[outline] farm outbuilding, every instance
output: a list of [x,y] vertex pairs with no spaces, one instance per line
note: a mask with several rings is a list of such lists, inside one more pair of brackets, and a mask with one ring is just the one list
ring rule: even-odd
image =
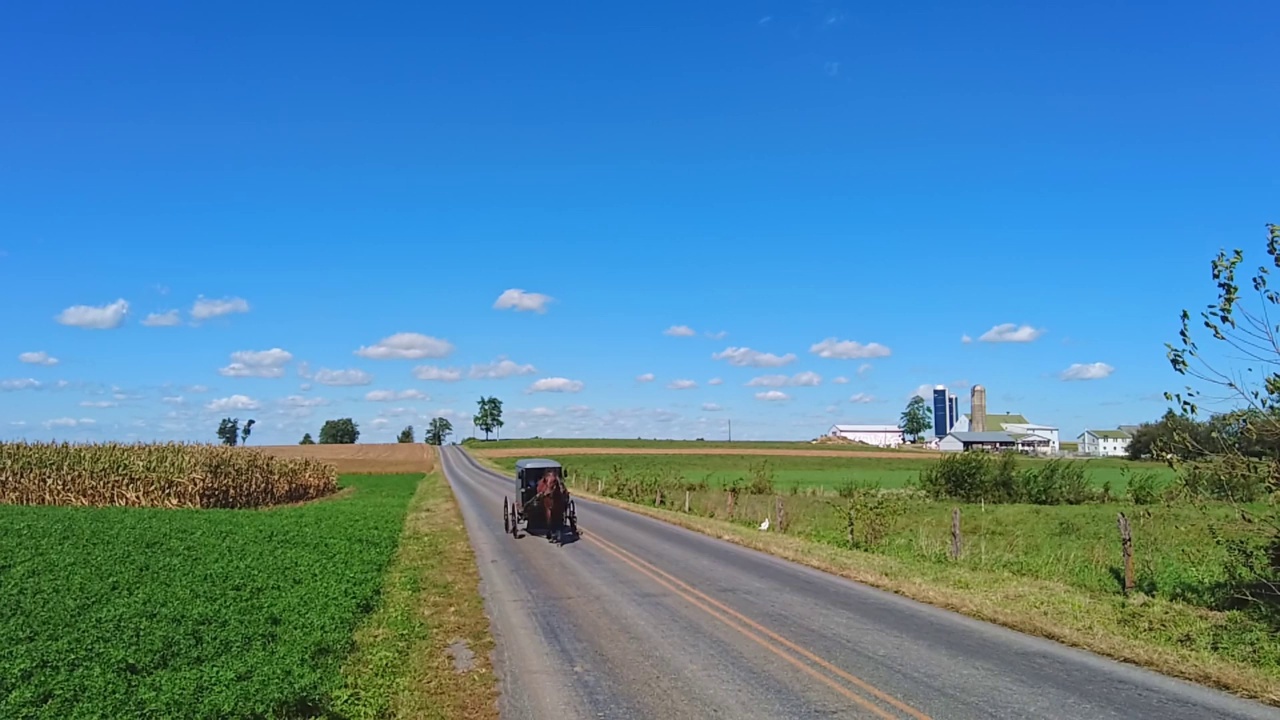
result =
[[896,448],[904,443],[904,435],[902,429],[895,425],[856,425],[838,424],[832,426],[828,435],[855,442],[882,447]]

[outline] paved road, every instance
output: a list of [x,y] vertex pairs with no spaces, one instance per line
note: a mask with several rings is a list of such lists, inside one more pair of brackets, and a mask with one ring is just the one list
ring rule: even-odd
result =
[[576,500],[582,538],[558,547],[537,536],[512,537],[503,533],[502,499],[513,494],[514,480],[484,469],[458,447],[444,447],[444,471],[456,492],[479,564],[482,586],[497,641],[496,669],[502,681],[503,718],[798,718],[905,718],[949,720],[1012,718],[1090,718],[1185,720],[1280,718],[1280,711],[958,615],[606,505]]

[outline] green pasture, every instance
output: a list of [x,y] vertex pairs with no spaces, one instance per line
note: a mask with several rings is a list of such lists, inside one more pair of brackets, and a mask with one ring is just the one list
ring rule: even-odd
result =
[[327,714],[343,684],[342,666],[353,646],[353,631],[378,602],[385,569],[397,548],[408,506],[422,475],[344,476],[350,494],[302,505],[258,510],[177,510],[111,507],[0,506],[0,648],[0,718],[246,717],[313,717]]
[[[738,479],[749,480],[752,476],[752,468],[761,468],[766,462],[773,476],[775,488],[781,491],[819,487],[833,490],[850,482],[874,484],[884,488],[901,488],[917,478],[920,471],[935,461],[935,457],[888,458],[803,456],[720,455],[565,455],[553,458],[564,465],[567,471],[595,475],[607,475],[616,464],[629,474],[648,473],[663,475],[679,474],[688,482],[706,481],[713,486],[720,486]],[[1170,482],[1175,475],[1171,469],[1161,463],[1143,463],[1111,458],[1072,461],[1085,464],[1091,482],[1098,488],[1109,482],[1113,493],[1121,493],[1127,487],[1129,472],[1152,472],[1163,482]],[[517,458],[494,458],[490,460],[513,473]],[[1030,467],[1047,461],[1040,459],[1020,459],[1021,466]]]
[[857,452],[877,452],[900,453],[908,456],[921,451],[906,449],[886,449],[854,444],[828,443],[818,444],[805,441],[708,441],[686,440],[605,439],[567,439],[545,438],[498,440],[485,441],[481,439],[473,441],[468,438],[464,443],[467,447],[481,452],[506,448],[525,448],[533,450],[543,448],[579,448],[668,449],[693,450],[701,449],[804,450],[823,450]]

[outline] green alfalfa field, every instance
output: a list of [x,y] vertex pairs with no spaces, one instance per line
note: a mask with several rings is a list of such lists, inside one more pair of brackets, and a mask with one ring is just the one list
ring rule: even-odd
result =
[[[496,718],[495,685],[487,655],[491,644],[467,534],[447,483],[434,468],[434,453],[420,445],[385,449],[351,446],[385,456],[349,464],[360,473],[340,476],[338,492],[311,502],[253,509],[0,505],[0,647],[0,718],[162,717],[169,718]],[[445,648],[464,641],[476,654],[473,668],[455,673]],[[376,474],[395,463],[428,471]]]

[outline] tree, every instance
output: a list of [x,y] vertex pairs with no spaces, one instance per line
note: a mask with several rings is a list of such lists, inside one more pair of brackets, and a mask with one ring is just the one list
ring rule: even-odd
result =
[[319,444],[352,444],[356,443],[360,434],[356,423],[350,418],[326,420],[319,433]]
[[303,437],[299,443],[301,445],[308,445],[315,444],[315,442],[310,434],[305,432]]
[[407,425],[400,433],[397,438],[397,443],[414,443],[414,429],[412,425]]
[[[1218,344],[1216,352],[1204,352],[1192,337],[1190,312],[1182,310],[1178,343],[1166,343],[1167,358],[1176,373],[1210,387],[1202,390],[1188,385],[1180,392],[1165,392],[1166,399],[1177,404],[1185,417],[1193,421],[1199,413],[1201,399],[1222,399],[1220,392],[1242,406],[1208,420],[1209,432],[1193,435],[1185,430],[1177,432],[1172,442],[1157,442],[1154,452],[1180,471],[1184,490],[1226,500],[1235,507],[1228,531],[1216,530],[1213,535],[1226,552],[1225,572],[1230,600],[1248,600],[1254,608],[1270,608],[1274,614],[1280,604],[1280,506],[1274,503],[1258,511],[1244,504],[1250,495],[1280,493],[1280,456],[1274,451],[1280,444],[1280,327],[1272,324],[1280,294],[1268,286],[1271,270],[1263,264],[1249,281],[1259,308],[1250,310],[1235,275],[1244,253],[1238,248],[1230,255],[1221,250],[1211,264],[1211,273],[1218,292],[1216,301],[1200,312],[1200,324]],[[1266,251],[1272,268],[1280,268],[1280,225],[1269,224]],[[1189,461],[1183,459],[1182,448],[1194,448],[1199,454]],[[1244,368],[1224,366],[1231,359],[1244,364]]]
[[475,425],[485,433],[485,439],[489,440],[489,434],[501,428],[504,424],[501,417],[502,413],[502,401],[495,397],[481,397],[478,402],[479,411],[473,418]]
[[241,430],[241,438],[242,444],[247,444],[247,441],[251,433],[251,428],[257,422],[253,419],[249,419],[245,424]]
[[444,444],[448,436],[452,433],[453,429],[450,421],[442,417],[436,417],[431,420],[428,428],[424,436],[424,441],[429,444],[439,446]]
[[910,436],[913,442],[917,442],[923,434],[927,432],[932,426],[933,422],[931,410],[923,398],[917,395],[911,398],[901,416],[899,426],[905,435]]
[[224,418],[221,421],[217,431],[217,435],[223,444],[229,446],[236,446],[240,431],[238,418]]

